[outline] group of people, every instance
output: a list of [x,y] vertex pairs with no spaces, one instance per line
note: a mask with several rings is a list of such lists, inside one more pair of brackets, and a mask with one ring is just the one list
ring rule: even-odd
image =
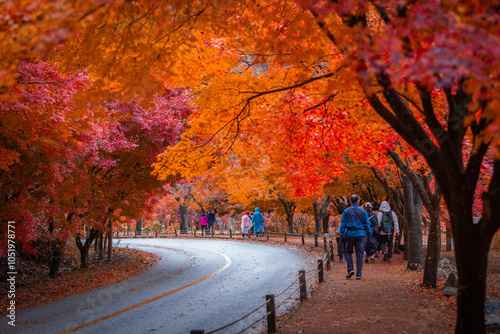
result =
[[[399,226],[396,214],[392,211],[390,206],[387,201],[383,201],[380,205],[376,201],[372,202],[366,202],[363,210],[359,203],[359,196],[354,194],[349,197],[349,203],[339,203],[338,209],[340,217],[335,215],[332,225],[335,228],[338,256],[341,263],[345,257],[347,264],[347,273],[346,278],[350,278],[356,274],[356,279],[362,279],[363,258],[365,257],[365,263],[369,261],[373,263],[377,252],[383,253],[383,261],[391,262],[393,252],[394,236],[399,234]],[[356,272],[354,272],[353,255],[356,252]]]
[[241,226],[242,234],[245,235],[252,233],[255,233],[256,236],[263,235],[265,234],[264,227],[264,220],[263,216],[258,207],[257,207],[254,212],[244,212],[242,218]]
[[217,231],[220,229],[220,225],[222,221],[223,220],[219,217],[216,218],[215,213],[211,211],[213,210],[209,210],[208,214],[203,214],[200,219],[200,226],[203,235],[204,231],[206,235],[213,233],[215,228],[215,231]]
[[[253,233],[257,236],[261,235],[263,236],[265,232],[264,229],[264,218],[258,207],[257,207],[254,212],[244,212],[242,218],[241,226],[242,234],[245,235]],[[203,214],[200,219],[200,226],[203,234],[204,233],[207,235],[213,233],[215,227],[215,231],[219,230],[221,222],[221,218],[216,218],[212,210],[210,210],[207,215]]]

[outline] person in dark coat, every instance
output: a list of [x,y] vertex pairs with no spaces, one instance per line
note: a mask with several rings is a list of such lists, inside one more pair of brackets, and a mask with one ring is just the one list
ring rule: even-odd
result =
[[367,236],[365,248],[365,263],[369,262],[374,263],[375,254],[378,248],[379,229],[379,225],[378,221],[377,216],[372,210],[372,205],[369,201],[364,206],[369,218],[371,227],[371,233]]
[[209,233],[213,233],[214,229],[215,217],[214,213],[210,210],[208,214],[207,213],[208,225],[208,229]]
[[343,211],[339,230],[340,238],[345,238],[346,248],[346,252],[345,256],[347,264],[347,273],[346,278],[350,278],[354,275],[354,271],[352,254],[356,251],[356,279],[360,280],[362,277],[363,257],[364,253],[366,236],[371,233],[370,223],[367,212],[359,206],[359,195],[353,194],[350,198],[351,206]]

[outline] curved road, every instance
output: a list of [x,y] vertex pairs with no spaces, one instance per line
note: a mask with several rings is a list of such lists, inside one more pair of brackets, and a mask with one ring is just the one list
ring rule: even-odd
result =
[[[264,304],[266,294],[278,294],[297,280],[298,270],[307,269],[313,265],[315,260],[309,255],[292,248],[271,245],[257,242],[249,243],[244,242],[200,239],[196,240],[164,239],[125,239],[118,242],[120,247],[138,248],[160,255],[161,259],[153,268],[144,273],[127,280],[58,301],[18,311],[16,315],[16,328],[8,326],[5,318],[0,325],[0,333],[71,333],[187,333],[195,329],[203,329],[207,333],[233,322]],[[265,308],[261,308],[259,312],[218,333],[236,333],[248,326],[264,314]],[[294,290],[290,290],[276,300],[277,305]]]

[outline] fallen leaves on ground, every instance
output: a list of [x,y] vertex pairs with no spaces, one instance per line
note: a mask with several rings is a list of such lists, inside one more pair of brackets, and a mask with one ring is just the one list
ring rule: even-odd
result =
[[[60,276],[54,279],[50,279],[46,274],[41,277],[36,272],[35,268],[32,268],[33,277],[23,277],[23,281],[17,282],[20,285],[16,287],[15,295],[16,309],[18,310],[61,299],[73,295],[88,291],[117,282],[121,281],[141,273],[150,268],[160,257],[157,255],[139,250],[123,248],[114,248],[113,258],[109,261],[105,260],[98,262],[94,262],[90,268],[63,272]],[[4,314],[11,299],[7,296],[8,287],[8,283],[1,283],[0,308]],[[33,263],[23,263],[23,265],[33,267]]]

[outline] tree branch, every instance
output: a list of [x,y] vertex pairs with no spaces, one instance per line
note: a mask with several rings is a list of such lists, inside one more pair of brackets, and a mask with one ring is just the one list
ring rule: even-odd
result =
[[404,163],[401,159],[397,153],[392,150],[387,150],[387,152],[392,159],[395,163],[398,168],[410,179],[420,196],[422,200],[427,211],[431,212],[432,209],[431,204],[431,200],[426,191],[423,183],[418,177],[414,170],[413,170],[406,165]]

